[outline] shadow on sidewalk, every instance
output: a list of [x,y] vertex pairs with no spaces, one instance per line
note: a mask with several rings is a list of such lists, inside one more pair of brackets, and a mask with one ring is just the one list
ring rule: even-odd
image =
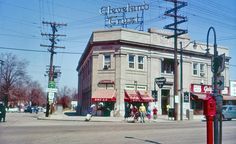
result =
[[139,140],[145,142],[156,144],[161,144],[161,143],[154,141],[150,140],[146,140],[138,138],[133,137],[125,136],[125,138],[130,139],[134,139]]
[[67,116],[80,116],[75,112],[65,112],[64,114]]

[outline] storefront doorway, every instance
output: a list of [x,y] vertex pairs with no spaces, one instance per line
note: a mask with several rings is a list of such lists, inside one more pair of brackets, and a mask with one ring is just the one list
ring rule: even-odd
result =
[[170,90],[168,89],[162,89],[161,92],[161,103],[162,115],[166,115],[167,113],[167,106],[168,104],[171,105],[169,103],[170,99],[169,101],[170,97]]

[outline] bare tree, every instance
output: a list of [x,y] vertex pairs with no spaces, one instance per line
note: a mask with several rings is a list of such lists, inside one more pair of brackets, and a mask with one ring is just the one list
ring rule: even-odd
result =
[[46,104],[46,95],[43,91],[40,85],[37,81],[33,81],[35,82],[31,82],[28,87],[29,88],[28,99],[31,103],[33,105],[37,105],[37,106]]
[[3,93],[1,94],[1,98],[8,107],[9,96],[10,98],[12,90],[16,87],[17,84],[21,84],[25,83],[29,81],[29,77],[27,75],[26,68],[28,64],[29,63],[25,60],[20,60],[14,55],[10,53],[5,53],[0,55],[0,59],[4,61],[4,63],[2,71],[1,89]]

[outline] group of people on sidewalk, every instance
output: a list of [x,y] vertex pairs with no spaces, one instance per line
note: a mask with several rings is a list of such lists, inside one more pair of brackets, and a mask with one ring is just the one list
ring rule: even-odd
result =
[[151,120],[151,115],[152,117],[151,113],[153,112],[153,119],[157,119],[157,113],[158,111],[155,105],[152,111],[150,106],[147,107],[147,110],[143,103],[142,102],[138,110],[137,106],[133,106],[132,103],[129,107],[129,105],[126,105],[125,111],[125,115],[124,117],[126,121],[130,121],[131,120],[135,122],[141,121],[139,122],[143,123],[145,122],[145,118],[146,116],[149,121]]

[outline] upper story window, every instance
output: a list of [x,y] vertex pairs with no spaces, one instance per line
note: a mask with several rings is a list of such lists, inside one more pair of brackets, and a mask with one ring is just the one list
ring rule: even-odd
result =
[[192,70],[194,71],[192,71],[194,76],[199,76],[204,77],[205,75],[205,64],[201,63],[194,62],[192,65]]
[[134,69],[135,61],[135,55],[129,54],[129,68],[130,68]]
[[201,62],[200,67],[200,76],[203,77],[205,76],[205,64],[202,64]]
[[174,68],[174,61],[175,60],[171,59],[164,58],[164,60],[162,60],[161,68],[161,72],[164,73],[166,73],[173,74]]
[[197,77],[198,73],[198,63],[193,63],[193,75],[196,75]]
[[144,57],[142,56],[138,56],[138,69],[143,69],[144,61]]
[[111,68],[111,55],[109,54],[104,54],[104,64],[103,69],[107,69]]

